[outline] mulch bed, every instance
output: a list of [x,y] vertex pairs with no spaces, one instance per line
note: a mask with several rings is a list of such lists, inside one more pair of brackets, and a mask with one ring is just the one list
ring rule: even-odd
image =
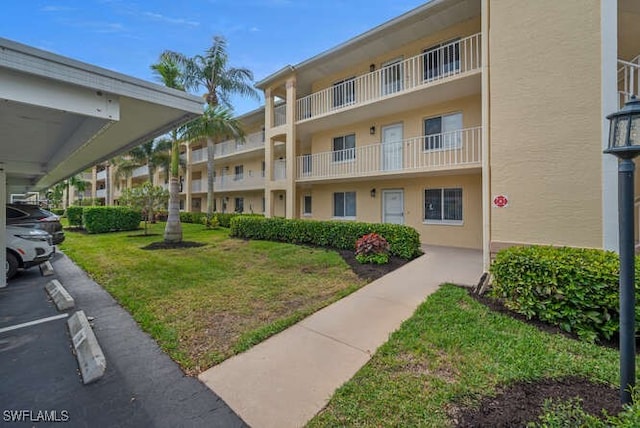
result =
[[[541,414],[545,399],[552,399],[562,402],[577,397],[581,398],[583,408],[586,412],[601,418],[603,409],[610,415],[616,415],[622,410],[620,402],[619,389],[591,382],[585,379],[574,377],[561,379],[543,379],[533,382],[519,382],[502,388],[496,397],[487,397],[481,401],[479,408],[456,409],[454,418],[457,427],[524,427],[529,422],[536,421]],[[578,341],[577,335],[565,331],[557,327],[534,318],[529,320],[525,317],[506,308],[499,299],[474,294],[469,289],[469,295],[495,312],[507,315],[532,325],[542,331],[552,334],[561,334]],[[617,338],[599,345],[615,348],[619,347]]]
[[151,233],[147,234],[141,233],[143,234],[137,234],[127,235],[128,238],[140,238],[157,236],[161,235],[158,233]]
[[175,249],[180,249],[201,247],[207,244],[202,243],[190,241],[184,241],[176,243],[167,243],[163,241],[158,241],[160,242],[155,242],[140,248],[146,250],[152,250]]
[[337,250],[341,256],[350,267],[353,272],[357,274],[359,278],[370,281],[377,279],[398,268],[409,262],[408,260],[402,259],[394,256],[390,256],[389,263],[381,265],[375,264],[362,264],[355,259],[355,252],[351,250]]

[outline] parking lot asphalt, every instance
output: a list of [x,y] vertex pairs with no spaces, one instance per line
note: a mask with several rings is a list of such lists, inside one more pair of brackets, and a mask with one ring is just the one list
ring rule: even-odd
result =
[[[0,291],[0,425],[5,426],[141,427],[243,427],[247,426],[223,401],[196,378],[186,376],[178,367],[115,301],[112,297],[62,254],[57,254],[52,262],[55,272],[55,276],[44,278],[36,267],[23,272]],[[93,317],[94,332],[106,357],[107,365],[104,377],[92,384],[83,385],[66,324],[67,317],[52,318],[66,314],[58,312],[44,290],[44,285],[53,278],[58,279],[75,299],[76,307],[66,313],[70,315],[77,310],[84,310],[88,317]],[[36,320],[43,322],[11,330],[7,328]]]

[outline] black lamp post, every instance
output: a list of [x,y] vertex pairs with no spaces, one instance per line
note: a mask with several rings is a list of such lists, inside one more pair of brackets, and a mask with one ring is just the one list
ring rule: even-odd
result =
[[635,166],[633,159],[640,154],[640,101],[633,96],[621,110],[606,116],[610,121],[610,131],[608,147],[604,152],[619,157],[618,170],[619,247],[620,267],[619,289],[620,311],[620,395],[622,404],[630,404],[632,400],[630,391],[635,384],[635,294],[634,286],[635,280],[634,217],[634,176]]

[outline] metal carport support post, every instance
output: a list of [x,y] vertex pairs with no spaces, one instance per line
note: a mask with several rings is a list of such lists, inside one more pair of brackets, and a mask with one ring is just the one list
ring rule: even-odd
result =
[[4,288],[7,284],[6,275],[6,204],[6,197],[7,193],[6,178],[6,174],[4,168],[4,164],[0,162],[0,245],[0,260],[5,260],[5,274],[0,275],[0,288]]

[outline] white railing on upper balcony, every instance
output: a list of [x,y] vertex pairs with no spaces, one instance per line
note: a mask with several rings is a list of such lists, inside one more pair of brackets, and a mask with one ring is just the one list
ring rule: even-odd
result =
[[618,75],[619,83],[620,107],[633,95],[640,96],[640,56],[638,56],[630,61],[618,60]]
[[132,177],[139,177],[144,175],[148,177],[149,171],[148,165],[144,165],[134,169],[132,172]]
[[296,121],[303,121],[333,113],[341,109],[364,104],[411,91],[423,86],[435,84],[450,77],[478,70],[481,66],[481,35],[478,33],[426,51],[419,55],[387,65],[373,72],[343,81],[330,87],[297,100]]
[[[240,176],[229,175],[229,176],[216,177],[214,181],[214,192],[229,191],[239,191],[257,189],[263,189],[265,185],[265,178],[258,173],[257,175],[247,176],[249,175],[244,174]],[[194,193],[207,192],[207,178],[205,178],[192,180],[191,191]]]
[[275,106],[273,110],[274,114],[274,127],[280,126],[286,124],[286,104],[280,104],[282,105]]
[[[247,135],[244,141],[239,141],[231,140],[216,144],[214,153],[216,157],[228,156],[237,153],[255,149],[264,148],[265,145],[263,132],[258,132]],[[206,159],[206,151],[205,153],[205,161]]]
[[280,180],[285,180],[286,178],[286,159],[279,159],[274,161],[273,180],[277,181]]
[[199,149],[193,150],[192,150],[191,154],[191,158],[190,160],[192,164],[195,163],[203,162],[207,160],[207,147]]
[[302,181],[309,180],[381,175],[402,172],[417,172],[471,166],[481,166],[482,156],[482,127],[475,127],[444,133],[417,137],[395,142],[378,143],[350,149],[299,156],[297,160],[297,180]]
[[96,192],[96,198],[105,198],[106,196],[106,189],[97,189]]
[[97,174],[96,179],[99,181],[105,180],[106,178],[106,170],[101,170],[103,171],[98,171]]

